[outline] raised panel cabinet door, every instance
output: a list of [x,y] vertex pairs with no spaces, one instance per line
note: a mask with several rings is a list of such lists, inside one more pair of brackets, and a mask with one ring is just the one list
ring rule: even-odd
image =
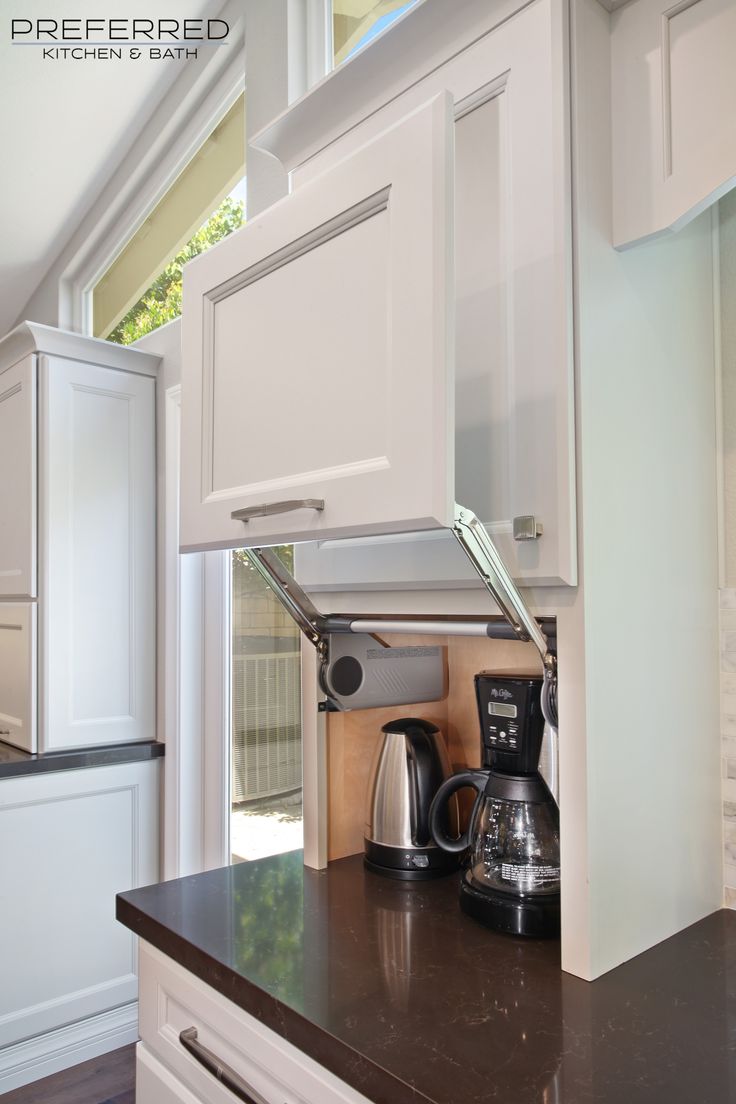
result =
[[41,435],[40,464],[41,573],[44,587],[40,616],[40,749],[44,751],[155,738],[155,383],[150,377],[54,357],[43,357],[40,368],[39,395]]
[[36,357],[32,354],[0,374],[0,596],[34,598],[37,594],[36,551]]
[[37,728],[36,721],[37,699],[36,689],[37,679],[36,624],[37,608],[35,603],[8,602],[0,604],[0,740],[29,752],[37,751]]
[[155,882],[158,876],[158,817],[159,761],[52,772],[3,779],[0,783],[0,831],[4,840],[13,842],[0,850],[0,911],[5,937],[0,946],[0,1083],[9,1070],[3,1060],[3,1048],[134,1001],[137,996],[137,939],[115,920],[115,893]]
[[[279,543],[324,537],[437,528],[451,521],[454,480],[452,449],[453,392],[452,351],[452,117],[450,100],[443,92],[271,208],[185,269],[183,323],[181,540],[183,549]],[[231,519],[233,510],[306,500],[324,500],[324,509],[297,508],[244,522]]]
[[736,101],[736,65],[733,58],[736,39],[736,0],[639,0],[611,14],[612,48],[613,213],[615,246],[623,246],[684,224],[736,185],[736,128],[733,122],[733,106]]

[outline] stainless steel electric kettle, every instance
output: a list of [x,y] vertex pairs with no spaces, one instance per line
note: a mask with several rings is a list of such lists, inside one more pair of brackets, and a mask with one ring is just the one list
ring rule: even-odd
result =
[[[452,774],[447,750],[439,729],[429,722],[416,718],[401,718],[384,725],[372,764],[364,839],[366,866],[373,871],[401,879],[426,879],[450,873],[459,869],[461,856],[444,851],[433,842],[429,825],[429,809],[439,788]],[[443,821],[449,834],[456,835],[458,818],[456,799],[452,798],[444,806]]]

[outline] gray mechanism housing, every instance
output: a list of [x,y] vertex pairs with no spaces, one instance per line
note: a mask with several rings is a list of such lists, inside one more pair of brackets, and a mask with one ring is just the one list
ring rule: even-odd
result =
[[328,659],[321,669],[320,678],[323,689],[331,701],[342,711],[441,700],[447,695],[447,648],[439,646],[411,646],[389,647],[372,635],[331,633],[329,637]]

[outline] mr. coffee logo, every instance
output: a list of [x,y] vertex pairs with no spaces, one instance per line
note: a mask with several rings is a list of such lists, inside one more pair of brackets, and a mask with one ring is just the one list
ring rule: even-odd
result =
[[492,688],[490,691],[490,696],[492,697],[499,698],[503,700],[507,700],[512,698],[512,693],[507,690],[503,688]]
[[149,58],[156,60],[183,60],[196,58],[200,47],[215,47],[226,45],[230,29],[228,23],[221,19],[165,19],[125,18],[107,19],[51,18],[11,19],[11,44],[41,48],[43,58],[47,60],[113,60]]

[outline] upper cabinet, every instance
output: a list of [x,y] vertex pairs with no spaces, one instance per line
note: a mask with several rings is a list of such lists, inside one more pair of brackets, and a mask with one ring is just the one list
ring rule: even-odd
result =
[[[409,530],[450,524],[452,505],[452,416],[449,357],[452,281],[452,129],[449,100],[441,95],[296,191],[186,269],[183,312],[182,485],[181,535],[184,547],[279,543],[320,536]],[[231,518],[232,511],[253,510],[248,524]],[[292,508],[295,501],[321,503]]]
[[[344,65],[254,140],[281,160],[292,176],[292,193],[186,269],[183,323],[182,547],[228,547],[308,540],[306,583],[315,582],[329,549],[345,548],[345,584],[401,585],[415,583],[412,533],[451,526],[455,500],[483,519],[516,579],[538,585],[576,582],[571,264],[571,221],[567,13],[563,0],[536,0],[521,10],[469,0],[459,21],[454,5],[425,0],[385,37]],[[469,567],[448,533],[421,544],[422,571],[440,586],[463,579]],[[381,576],[367,580],[359,551],[333,539],[393,533],[372,560]],[[514,539],[514,521],[534,516],[532,539]]]
[[733,56],[736,39],[736,0],[686,0],[673,4],[666,0],[637,0],[612,13],[612,102],[614,189],[614,245],[624,246],[667,230],[679,228],[736,184],[736,129],[733,122],[733,106],[736,101],[736,67]]
[[159,358],[26,322],[0,342],[0,482],[3,618],[0,646],[6,678],[0,678],[0,738],[33,752],[152,739],[155,734],[155,377]]

